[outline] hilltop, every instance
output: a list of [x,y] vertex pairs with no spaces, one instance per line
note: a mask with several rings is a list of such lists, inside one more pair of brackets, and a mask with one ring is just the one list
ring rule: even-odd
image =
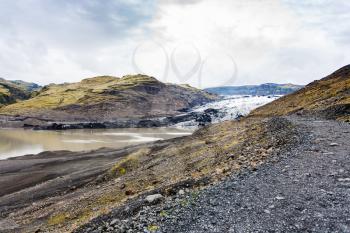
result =
[[234,86],[230,86],[216,87],[204,89],[208,92],[221,95],[252,95],[257,96],[278,95],[284,95],[289,94],[298,90],[302,88],[304,86],[300,85],[290,84],[285,84],[265,83],[267,84],[256,85]]
[[328,119],[335,119],[339,120],[350,121],[350,65],[341,68],[323,79],[312,82],[305,87],[294,93],[282,97],[277,100],[272,102],[253,111],[250,116],[268,117],[273,116],[278,116],[294,114],[304,115],[306,114],[313,115],[317,114]]
[[15,103],[22,100],[29,99],[31,96],[32,92],[40,88],[40,86],[36,84],[32,83],[28,83],[23,81],[17,80],[13,81],[0,78],[0,107],[4,105]]
[[152,77],[144,75],[129,75],[121,78],[109,76],[101,76],[85,79],[80,82],[75,83],[53,84],[44,87],[36,93],[34,97],[2,108],[0,110],[0,114],[15,116],[35,118],[46,121],[65,122],[97,122],[110,121],[123,118],[130,119],[134,119],[158,117],[170,116],[178,114],[185,109],[214,100],[216,96],[192,87],[185,85],[165,84]]

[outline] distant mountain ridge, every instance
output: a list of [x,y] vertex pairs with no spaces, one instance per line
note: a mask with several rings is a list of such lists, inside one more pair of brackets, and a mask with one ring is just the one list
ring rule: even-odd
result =
[[223,95],[256,95],[260,96],[273,95],[285,95],[291,93],[300,89],[304,86],[301,85],[287,84],[265,83],[266,84],[256,85],[232,86],[215,87],[211,88],[206,88],[205,91],[216,94]]

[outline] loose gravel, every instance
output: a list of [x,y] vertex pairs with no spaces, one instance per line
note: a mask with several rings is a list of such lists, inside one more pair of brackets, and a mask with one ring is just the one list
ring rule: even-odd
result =
[[286,118],[298,129],[300,142],[295,147],[280,151],[278,156],[276,156],[256,169],[243,171],[242,173],[231,176],[224,181],[207,187],[202,190],[182,189],[175,195],[167,197],[160,203],[153,205],[145,205],[134,215],[123,219],[117,218],[113,215],[105,216],[103,222],[100,221],[96,224],[91,223],[81,228],[79,232],[182,232],[186,233],[213,232],[350,232],[350,125],[345,123],[297,117]]

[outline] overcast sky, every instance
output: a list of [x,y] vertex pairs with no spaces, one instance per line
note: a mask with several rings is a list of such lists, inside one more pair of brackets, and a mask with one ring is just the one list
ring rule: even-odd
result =
[[112,75],[120,77],[127,74],[144,73],[166,82],[187,83],[201,88],[210,86],[256,84],[268,82],[304,84],[323,77],[344,65],[350,63],[350,1],[346,0],[219,0],[108,0],[104,1],[92,0],[71,1],[67,0],[0,0],[0,77],[8,79],[20,79],[45,84],[51,83],[74,82],[87,77],[102,75]]

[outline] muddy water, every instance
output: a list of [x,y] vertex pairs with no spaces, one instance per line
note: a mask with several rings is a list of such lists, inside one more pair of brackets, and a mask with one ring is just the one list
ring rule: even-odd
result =
[[36,154],[45,151],[62,150],[79,151],[97,149],[103,147],[119,148],[132,145],[159,140],[162,140],[192,134],[191,130],[171,128],[139,128],[137,129],[104,129],[82,130],[50,131],[38,131],[19,129],[0,129],[0,159],[2,159],[29,154]]

